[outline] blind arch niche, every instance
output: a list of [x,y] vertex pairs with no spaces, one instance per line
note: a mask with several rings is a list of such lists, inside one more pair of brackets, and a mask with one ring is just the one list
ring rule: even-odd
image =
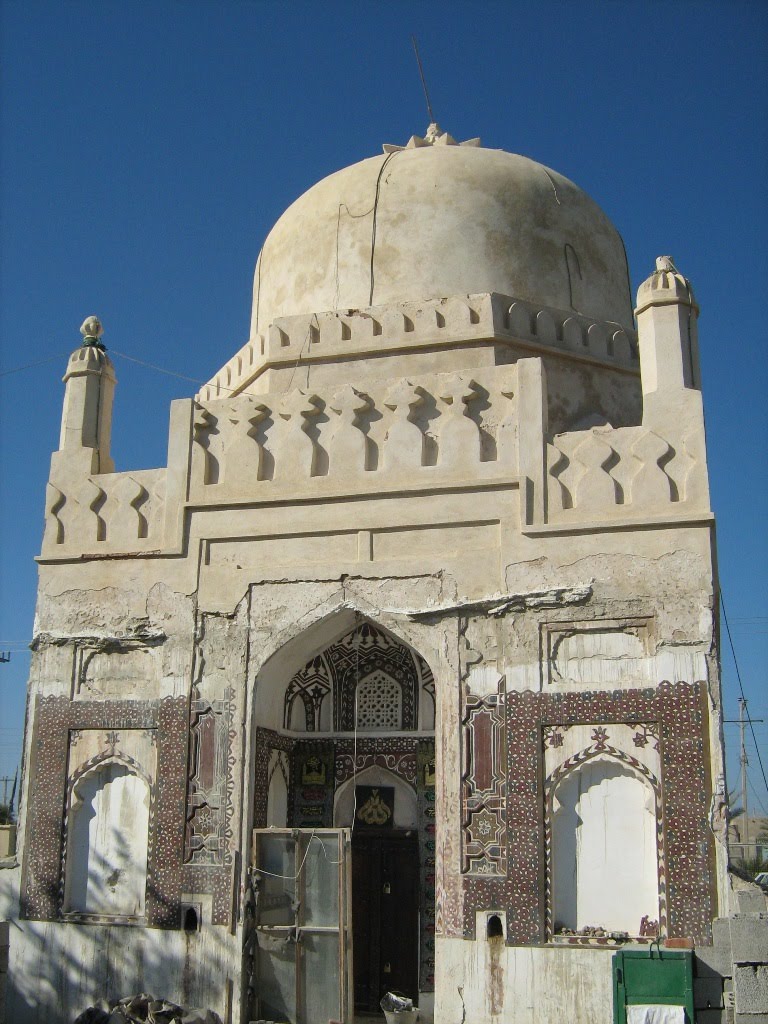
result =
[[110,760],[87,772],[73,787],[68,826],[65,889],[65,912],[93,916],[140,918],[144,916],[146,883],[150,792],[147,782],[128,766],[116,760]]

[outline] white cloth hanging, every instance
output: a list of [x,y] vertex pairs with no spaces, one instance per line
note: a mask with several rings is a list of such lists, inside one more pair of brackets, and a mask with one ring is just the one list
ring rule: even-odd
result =
[[648,1004],[627,1005],[627,1024],[685,1024],[685,1016],[684,1007],[680,1005]]

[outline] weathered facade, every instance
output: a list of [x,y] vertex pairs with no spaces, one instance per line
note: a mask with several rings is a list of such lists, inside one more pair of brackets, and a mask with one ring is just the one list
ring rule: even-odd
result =
[[572,183],[532,161],[453,140],[433,127],[426,137],[330,176],[291,206],[267,239],[256,269],[251,339],[195,398],[172,405],[167,467],[116,473],[108,451],[114,373],[93,321],[67,367],[61,443],[51,462],[30,689],[16,916],[11,942],[13,1021],[68,1021],[92,1001],[149,990],[187,1004],[211,1006],[229,1023],[261,1019],[319,1022],[375,1007],[383,990],[401,987],[436,1021],[594,1024],[612,1019],[611,953],[628,942],[683,940],[711,947],[713,919],[728,912],[714,554],[696,337],[697,306],[688,282],[665,257],[639,289],[634,321],[622,240],[600,210]]

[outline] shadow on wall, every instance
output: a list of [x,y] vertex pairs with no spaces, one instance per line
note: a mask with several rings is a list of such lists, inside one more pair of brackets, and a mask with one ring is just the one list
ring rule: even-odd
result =
[[[16,920],[11,923],[11,958],[7,994],[7,1021],[16,1024],[70,1024],[84,1009],[105,999],[112,1005],[122,998],[144,992],[187,1006],[211,1008],[227,1023],[228,987],[233,964],[240,964],[239,940],[223,927],[211,927],[204,915],[202,930],[148,928],[139,923],[109,924],[105,922],[45,921]],[[122,835],[111,839],[113,850],[121,857],[127,856],[131,845]],[[50,894],[57,902],[61,897],[58,883]],[[147,886],[147,900],[153,896],[151,880]],[[110,862],[103,862],[104,871],[112,870]]]

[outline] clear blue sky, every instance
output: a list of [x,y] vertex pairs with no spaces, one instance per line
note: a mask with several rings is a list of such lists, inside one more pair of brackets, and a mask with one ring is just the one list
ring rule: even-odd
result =
[[[721,578],[744,683],[753,716],[768,719],[768,628],[766,284],[768,280],[767,120],[768,110],[768,4],[695,0],[624,2],[317,2],[4,1],[2,8],[0,369],[51,359],[38,368],[0,377],[0,650],[13,650],[11,664],[0,665],[0,776],[12,774],[19,757],[36,579],[49,455],[58,443],[63,371],[86,313],[101,316],[119,377],[112,447],[118,469],[164,465],[169,401],[194,393],[196,385],[129,363],[116,350],[204,382],[247,340],[253,267],[262,241],[283,208],[320,177],[426,129],[427,119],[409,36],[419,38],[435,114],[450,133],[533,157],[572,178],[598,201],[624,235],[634,288],[666,252],[692,281],[702,309],[700,329],[712,492],[718,527]],[[727,717],[736,717],[738,692],[731,653],[722,645]],[[727,725],[731,787],[736,785],[736,728]],[[751,780],[766,811],[768,798],[752,748]],[[755,726],[768,769],[768,726]]]

